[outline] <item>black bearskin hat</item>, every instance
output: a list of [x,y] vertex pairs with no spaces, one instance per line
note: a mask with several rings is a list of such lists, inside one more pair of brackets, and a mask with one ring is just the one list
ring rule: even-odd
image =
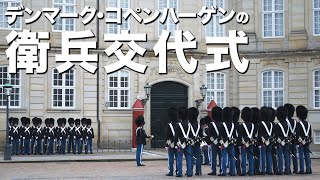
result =
[[251,107],[252,113],[252,121],[251,119],[252,123],[257,124],[261,121],[260,118],[260,113],[258,108],[257,107],[253,107],[252,109]]
[[61,126],[62,124],[66,125],[66,118],[61,118]]
[[74,118],[70,118],[69,117],[68,122],[69,125],[74,124]]
[[209,125],[212,121],[211,117],[210,116],[206,116],[204,117],[205,121],[206,122],[204,123]]
[[9,119],[9,123],[11,126],[14,122],[15,117],[14,119],[14,117],[10,117]]
[[261,108],[259,112],[261,121],[267,122],[271,122],[273,121],[272,116],[272,112],[271,108],[265,106],[261,107]]
[[26,118],[25,120],[25,124],[28,125],[30,125],[30,118]]
[[144,117],[141,115],[139,116],[135,119],[135,122],[138,127],[144,125],[145,124]]
[[87,125],[91,125],[92,121],[91,123],[91,119],[86,119],[86,123]]
[[46,118],[45,121],[45,125],[48,126],[49,126],[50,122],[50,118]]
[[190,123],[198,122],[197,121],[197,119],[199,115],[199,112],[197,108],[193,107],[192,107],[188,109],[188,119]]
[[214,106],[216,107],[212,108],[211,113],[212,113],[212,117],[213,121],[220,122],[221,122],[222,118],[222,108],[218,106]]
[[294,116],[295,108],[292,104],[288,103],[283,106],[287,109],[288,113],[288,118],[292,118]]
[[54,127],[54,118],[50,118],[49,122],[49,126],[51,123]]
[[27,117],[21,117],[21,120],[20,118],[22,126],[25,126],[26,118]]
[[233,122],[236,123],[239,121],[240,111],[237,107],[231,107],[233,111],[234,115],[233,116]]
[[188,109],[187,108],[183,106],[184,107],[179,107],[178,110],[178,116],[180,120],[186,121],[188,117]]
[[81,121],[81,125],[85,125],[86,123],[86,118],[82,118]]
[[242,118],[244,122],[252,122],[252,119],[253,113],[252,109],[248,107],[244,107],[241,112],[241,120]]
[[269,108],[271,109],[272,113],[271,120],[272,122],[276,120],[275,118],[276,116],[276,110],[274,108],[270,107]]
[[61,126],[61,122],[62,118],[58,118],[57,121],[58,126]]
[[178,116],[177,108],[173,107],[170,107],[168,110],[168,118],[171,123],[173,123],[177,122]]
[[233,120],[233,113],[234,115],[232,108],[228,107],[224,107],[226,108],[223,108],[222,113],[222,118],[223,122],[232,122]]
[[286,108],[283,106],[279,106],[276,111],[276,115],[278,120],[281,122],[285,121],[287,117],[288,113]]
[[42,124],[42,119],[41,118],[37,118],[37,122],[39,126],[40,125]]
[[37,123],[38,118],[37,117],[33,117],[35,118],[32,118],[32,122],[34,126],[37,126],[38,121]]
[[76,119],[75,122],[76,125],[80,125],[80,119]]
[[13,124],[17,124],[18,126],[19,122],[19,118],[14,118],[13,123]]
[[296,110],[297,116],[300,120],[305,121],[307,119],[308,113],[308,109],[304,106],[301,105],[297,106]]

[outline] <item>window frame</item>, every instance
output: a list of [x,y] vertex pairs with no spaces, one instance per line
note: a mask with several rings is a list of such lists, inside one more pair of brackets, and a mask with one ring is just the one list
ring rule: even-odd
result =
[[[320,36],[320,26],[319,29],[319,34],[316,34],[315,29],[316,28],[315,25],[315,12],[318,11],[319,13],[319,21],[320,19],[320,4],[318,8],[315,8],[315,1],[317,0],[313,0],[312,7],[312,15],[313,29],[313,36]],[[320,25],[320,22],[319,23]]]
[[[118,80],[117,83],[117,87],[110,87],[110,76],[113,74],[108,74],[106,80],[107,78],[106,92],[106,96],[107,102],[106,100],[107,105],[107,109],[112,110],[127,110],[131,108],[130,105],[131,101],[130,97],[131,93],[131,75],[129,70],[120,70],[113,73],[117,73]],[[110,104],[110,98],[109,91],[112,90],[116,90],[117,92],[117,107],[110,107],[109,102]],[[121,107],[121,90],[127,90],[128,92],[128,96],[127,107]],[[121,71],[129,73],[128,74],[128,87],[120,87],[121,80],[121,76],[122,77],[120,73]]]
[[[272,96],[272,108],[278,108],[275,105],[275,91],[282,91],[282,95],[283,99],[282,105],[284,105],[285,101],[285,72],[283,70],[271,69],[269,70],[265,70],[261,72],[261,106],[265,106],[264,101],[264,91],[271,91],[272,93],[271,98]],[[282,88],[275,88],[274,73],[276,72],[281,72],[282,74],[283,81],[282,84]],[[270,88],[265,88],[263,87],[264,81],[263,82],[264,73],[268,73],[266,72],[271,72],[271,83],[272,87]]]
[[[226,105],[227,99],[226,101],[227,95],[227,74],[222,72],[208,72],[206,73],[205,74],[205,80],[207,89],[207,93],[205,99],[205,103],[206,107],[208,106],[211,101],[211,100],[215,100],[216,105],[222,107],[227,107],[227,103]],[[223,75],[224,79],[223,80],[223,89],[218,89],[217,86],[217,76],[218,74]],[[214,80],[214,84],[213,82],[214,88],[215,89],[210,89],[208,85],[208,74],[213,74]],[[222,102],[224,106],[221,106],[220,102],[217,101],[218,97],[218,92],[223,92],[224,94],[224,101]],[[209,93],[212,92],[214,93],[214,99],[211,99],[209,103],[208,100],[208,93]]]
[[[122,24],[119,25],[119,24],[114,23],[110,24],[106,24],[106,33],[109,34],[113,34],[109,32],[109,26],[112,25],[116,25],[117,29],[117,33],[114,34],[119,34],[121,33],[121,30],[129,30],[130,32],[130,19],[124,20],[121,16],[122,22],[121,20]],[[124,12],[128,11],[130,9],[130,5],[131,1],[129,0],[128,1],[128,8],[122,8],[121,5],[121,0],[118,0],[117,3],[117,7],[114,7],[110,6],[109,1],[110,0],[106,0],[106,4],[108,7],[115,8],[121,8],[122,12],[122,16],[123,16]],[[128,25],[128,28],[126,29],[122,29],[121,26],[123,23],[123,21],[127,21]],[[108,19],[108,12],[106,15]],[[125,11],[122,9],[126,9]]]
[[[320,130],[314,130],[313,134],[314,132],[314,144],[320,144],[320,142],[315,140],[318,138],[317,137],[319,138],[320,141],[320,133]],[[318,132],[319,134],[319,136],[317,136],[316,136]]]
[[[262,14],[261,18],[262,20],[262,38],[268,39],[269,38],[284,38],[285,36],[285,0],[283,0],[283,10],[275,10],[275,0],[271,0],[272,2],[272,10],[270,11],[264,11],[264,0],[262,0],[262,11],[261,9]],[[283,13],[283,35],[281,36],[276,36],[275,33],[276,32],[275,25],[275,13]],[[271,14],[272,16],[272,35],[270,36],[265,36],[264,26],[265,24],[264,19],[264,15],[266,14]]]
[[[158,32],[158,37],[161,37],[162,32],[160,32],[160,26],[163,25],[164,25],[168,22],[168,18],[171,18],[171,16],[169,16],[169,12],[168,11],[168,16],[165,23],[163,24],[160,22],[160,18],[159,17],[158,23],[158,27],[157,34]],[[179,2],[180,4],[179,0],[175,0],[176,2],[177,9],[176,7],[175,11],[176,15],[179,11]],[[158,0],[158,4],[157,5],[158,9],[162,15],[163,11],[164,10],[160,10],[160,0]],[[174,31],[180,30],[179,29],[179,23],[178,23],[176,24],[175,25],[176,29]],[[170,38],[175,38],[175,34],[170,33],[169,39]],[[167,2],[166,8],[169,8],[170,2],[169,4],[170,0],[166,0]],[[165,30],[169,32],[167,27],[166,29],[162,29]],[[172,21],[174,24],[173,20]]]
[[[0,25],[0,29],[3,30],[22,30],[22,17],[20,17],[18,16],[16,20],[16,21],[19,20],[20,20],[19,26],[21,27],[19,28],[14,28],[10,27],[13,25],[9,25],[7,22],[8,27],[1,27]],[[1,2],[7,2],[11,4],[10,5],[12,4],[11,3],[19,3],[20,5],[22,4],[22,0],[1,0]],[[3,16],[6,18],[5,12],[8,10],[5,10]],[[9,5],[8,3],[8,7],[12,7],[14,6],[10,6]],[[17,22],[13,23],[14,24]]]
[[[76,31],[76,23],[77,25],[76,20],[78,18],[74,18],[73,17],[74,21],[74,29],[72,31],[70,30],[66,30],[66,19],[68,19],[68,18],[63,18],[62,19],[62,30],[59,30],[55,29],[55,24],[52,25],[52,32],[74,32]],[[52,7],[54,8],[55,5],[59,5],[63,7],[63,10],[60,10],[60,13],[64,13],[65,11],[66,6],[74,6],[74,13],[76,13],[77,9],[77,2],[78,1],[74,0],[74,4],[68,3],[66,3],[66,0],[61,0],[64,2],[62,3],[55,3],[54,0],[52,0]],[[56,18],[60,18],[62,17],[59,17],[59,14]],[[69,19],[71,19],[73,18],[69,18]],[[57,21],[56,22],[57,24]]]
[[[55,86],[54,83],[54,72],[55,68],[53,68],[52,71],[51,92],[51,108],[54,109],[65,109],[69,110],[76,109],[76,82],[77,78],[76,73],[76,69],[69,69],[74,71],[74,77],[73,82],[74,80],[73,86],[65,86],[65,82],[66,78],[65,77],[65,73],[62,73],[62,86]],[[73,106],[67,107],[65,105],[65,90],[67,89],[74,89],[74,95],[73,93],[74,98],[73,101]],[[54,89],[62,89],[62,106],[54,106]],[[58,74],[60,74],[59,72]]]
[[[313,108],[316,109],[320,109],[320,105],[319,103],[319,107],[316,107],[315,95],[315,91],[318,90],[319,90],[319,94],[320,92],[320,86],[318,87],[315,86],[315,75],[316,71],[319,71],[320,74],[320,69],[316,69],[312,71],[312,77],[313,75],[312,80],[312,84],[313,82],[312,88],[313,94],[312,92],[313,98],[312,96],[313,102],[312,101],[313,105]],[[319,102],[320,104],[320,99]]]
[[[21,105],[22,101],[22,84],[21,86],[22,80],[21,82],[22,78],[21,72],[19,69],[18,73],[19,71],[19,83],[20,81],[19,85],[12,85],[14,89],[15,88],[19,88],[19,98],[18,103],[19,101],[19,106],[11,106],[11,103],[9,103],[9,108],[18,109],[22,107]],[[8,70],[9,68],[9,66],[5,65],[0,65],[1,68],[6,67],[7,67],[7,76],[9,75],[10,77],[10,81],[11,79],[11,75]],[[5,106],[0,106],[0,109],[4,109],[7,107]],[[0,89],[1,87],[3,90],[3,85],[0,85]],[[9,100],[11,101],[11,95]],[[4,96],[6,96],[5,94]]]
[[[223,24],[221,25],[223,29],[222,32],[223,32],[222,36],[217,36],[217,25],[216,27],[217,21],[215,17],[225,17],[221,14],[218,13],[214,16],[212,16],[210,21],[205,25],[204,26],[204,33],[205,37],[224,37],[226,34],[225,29],[225,25]],[[213,34],[212,36],[208,36],[208,32],[207,25],[213,22],[212,34]],[[211,1],[216,4],[218,3],[215,3],[219,0],[205,0],[203,1],[204,7],[205,5],[208,9],[207,4],[208,3],[206,2]],[[225,0],[221,0],[224,7],[225,3]]]

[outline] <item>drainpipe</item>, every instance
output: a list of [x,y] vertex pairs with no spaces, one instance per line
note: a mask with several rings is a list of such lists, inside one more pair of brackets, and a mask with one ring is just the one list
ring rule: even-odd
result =
[[[98,122],[97,127],[98,133],[97,146],[98,150],[101,146],[100,141],[101,127],[101,123],[99,117],[100,116],[99,113],[99,94],[100,96],[99,91],[99,18],[97,18],[96,27],[97,46],[97,54],[98,58],[97,67],[98,67],[96,72],[97,76],[97,124]],[[96,6],[97,12],[101,12],[99,10],[100,5],[99,0],[96,0]]]

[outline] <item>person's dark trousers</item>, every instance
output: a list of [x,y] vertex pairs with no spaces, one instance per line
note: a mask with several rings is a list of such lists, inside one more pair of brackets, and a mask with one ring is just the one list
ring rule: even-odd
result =
[[[77,149],[78,154],[81,154],[82,152],[81,145],[81,141],[83,141],[79,138],[76,138],[75,141],[75,151]],[[76,151],[75,152],[76,154]]]
[[212,155],[211,160],[211,167],[212,175],[216,175],[217,160],[218,152],[219,150],[220,152],[220,150],[218,146],[213,144],[212,146],[211,144],[211,157]]
[[230,145],[226,148],[228,149],[224,148],[223,148],[221,153],[222,157],[221,164],[222,168],[222,172],[221,175],[225,176],[227,172],[227,164],[229,160],[230,171],[229,169],[229,172],[232,177],[233,176],[235,175],[235,159],[232,157],[235,157],[235,154],[234,145]]
[[241,147],[241,159],[242,171],[242,175],[246,175],[246,163],[248,159],[249,169],[249,175],[254,175],[254,161],[252,153],[253,155],[253,147],[252,145],[248,147],[242,146]]
[[169,172],[168,170],[168,175],[173,176],[174,168],[174,161],[175,153],[175,149],[170,147],[169,145],[168,147],[168,168]]
[[[309,150],[310,146],[309,144],[305,145],[300,144],[298,150],[299,148],[299,159],[300,169],[299,173],[302,173],[311,174],[311,165],[310,154]],[[304,166],[306,166],[306,170],[305,171]]]
[[24,146],[24,141],[23,137],[20,137],[20,144],[19,151],[20,149],[20,154],[24,154],[24,149],[23,144]]
[[24,139],[25,144],[24,147],[24,154],[30,154],[30,146],[31,140],[29,139]]
[[[196,146],[192,146],[194,155],[196,159],[196,173],[197,175],[201,175],[201,167],[202,163],[201,150],[200,145],[194,145]],[[195,159],[191,158],[193,163],[191,164],[194,164],[194,160]]]
[[42,143],[43,143],[41,138],[40,138],[36,139],[36,141],[37,143],[35,147],[35,152],[33,153],[38,154],[42,154]]
[[177,167],[177,176],[182,177],[182,165],[183,153],[183,149],[179,147],[177,149],[177,157],[176,161]]
[[19,153],[19,139],[14,138],[12,141],[12,155],[16,154],[17,156]]
[[143,165],[142,164],[142,154],[144,146],[143,144],[137,144],[136,156],[136,160],[137,166]]
[[53,139],[48,139],[48,147],[47,154],[53,154],[54,150],[54,139],[52,138]]
[[219,169],[219,174],[222,174],[222,165],[221,167],[222,159],[222,149],[218,148],[217,152],[218,156],[218,160],[220,168]]
[[48,142],[46,138],[43,140],[43,154],[46,154],[47,152],[48,146]]
[[272,155],[273,157],[272,149],[271,145],[266,146],[264,143],[261,147],[261,172],[262,174],[269,173],[267,174],[272,174],[272,170],[273,170],[272,166],[273,164],[272,159],[273,159]]
[[298,159],[297,152],[297,148],[295,144],[291,144],[290,147],[291,150],[290,151],[292,152],[294,156],[292,156],[293,171],[293,173],[298,173]]
[[88,154],[88,150],[90,150],[90,154],[92,154],[93,153],[92,148],[92,138],[88,138],[87,141],[87,146],[85,148],[85,153]]
[[61,154],[65,154],[66,144],[66,139],[63,138],[59,140],[61,141],[60,144],[61,144],[60,148],[60,152]]
[[[184,150],[184,154],[186,159],[187,173],[186,173],[188,177],[191,177],[193,174],[193,150],[191,145],[187,145],[185,149]],[[188,152],[185,152],[186,151]]]
[[[290,160],[290,155],[288,151],[287,152],[288,148],[288,145],[287,144],[283,146],[282,145],[278,145],[277,148],[278,165],[278,174],[283,174],[283,167],[285,167],[285,174],[289,174],[290,165],[289,158]],[[285,161],[283,164],[283,160]],[[284,166],[282,165],[285,164]]]
[[253,148],[254,156],[258,158],[254,160],[254,173],[256,174],[260,174],[260,149],[257,145],[253,145]]
[[[206,150],[205,148],[203,155],[204,153],[204,164],[209,164],[210,163],[209,160],[209,152],[207,147]],[[209,145],[208,144],[208,146],[209,146]]]
[[272,145],[272,151],[273,155],[272,158],[273,166],[273,170],[274,174],[278,174],[278,165],[277,150],[277,145]]
[[30,151],[31,149],[31,154],[34,154],[34,148],[35,140],[36,140],[33,136],[31,139],[31,146]]
[[241,147],[239,146],[235,146],[235,157],[237,158],[236,163],[236,171],[238,175],[241,174],[241,168],[240,163],[241,165],[240,158],[240,151]]
[[74,151],[75,153],[74,144],[75,143],[73,137],[69,137],[68,140],[68,146],[67,144],[68,148],[67,146],[67,152],[70,153],[71,153],[71,149],[73,153]]

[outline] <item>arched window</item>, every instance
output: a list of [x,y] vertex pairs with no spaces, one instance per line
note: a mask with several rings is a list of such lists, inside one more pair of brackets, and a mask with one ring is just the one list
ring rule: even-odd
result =
[[283,105],[284,103],[284,73],[285,72],[281,71],[271,70],[273,71],[266,71],[262,73],[262,105],[275,108]]
[[223,73],[213,72],[209,72],[211,73],[207,73],[206,78],[207,86],[206,84],[207,89],[206,102],[207,107],[211,101],[212,100],[214,100],[218,106],[222,107],[222,108],[226,106],[226,75]]

